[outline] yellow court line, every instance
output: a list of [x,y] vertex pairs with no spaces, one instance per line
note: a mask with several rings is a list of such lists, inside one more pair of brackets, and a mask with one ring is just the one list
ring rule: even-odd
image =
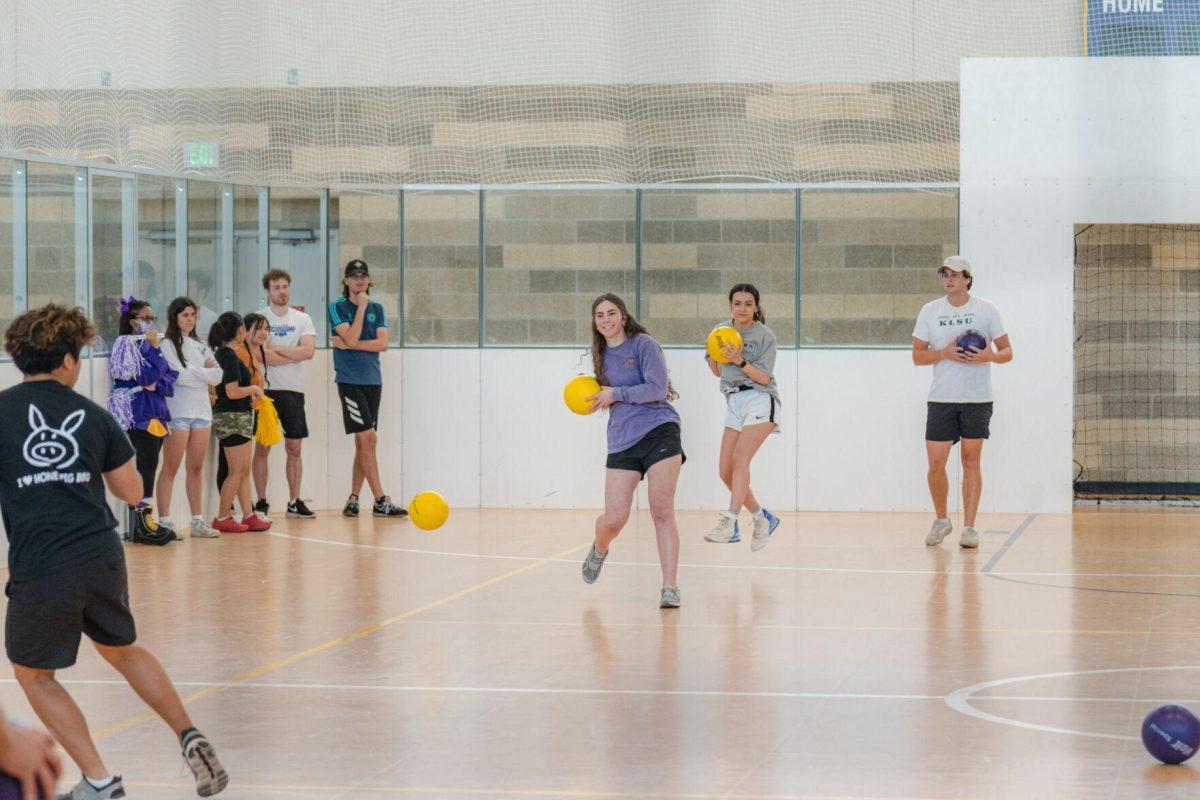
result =
[[[186,705],[236,685],[299,662],[320,653],[367,636],[384,628],[480,591],[500,582],[570,555],[589,546],[591,542],[581,545],[577,545],[538,561],[532,562],[416,608],[360,628],[292,655],[258,667],[226,680],[219,685],[209,687],[182,698]],[[98,740],[157,717],[155,711],[149,710],[94,732],[92,738]]]
[[[618,800],[626,798],[656,798],[686,800],[931,800],[931,798],[902,796],[881,797],[877,796],[813,795],[747,794],[732,792],[716,794],[709,793],[641,792],[614,792],[561,789],[526,789],[514,790],[456,787],[427,787],[360,785],[274,784],[239,784],[237,788],[244,791],[313,792],[329,793],[338,792],[350,792],[387,795],[461,795],[513,797],[613,798]],[[125,781],[130,788],[181,788],[189,785],[182,782]]]

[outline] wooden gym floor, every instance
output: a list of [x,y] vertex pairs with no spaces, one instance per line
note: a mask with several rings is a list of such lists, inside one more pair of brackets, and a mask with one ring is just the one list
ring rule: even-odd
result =
[[[405,522],[322,515],[312,522],[278,519],[271,535],[244,534],[129,551],[131,589],[142,642],[160,656],[232,774],[228,798],[741,798],[1195,798],[1200,790],[1200,766],[1156,767],[1137,740],[1142,717],[1155,704],[1174,700],[1200,710],[1200,516],[1188,509],[1083,509],[1072,515],[991,515],[981,518],[979,551],[959,551],[956,532],[938,549],[923,546],[928,514],[789,514],[765,551],[702,541],[713,514],[682,512],[681,610],[661,611],[654,534],[646,513],[632,519],[595,586],[582,583],[578,569],[591,537],[592,512],[457,510],[443,530],[424,534]],[[109,766],[125,776],[131,799],[195,797],[168,732],[85,644],[79,665],[61,675],[85,710]],[[8,712],[33,716],[11,679],[0,685],[0,698]]]

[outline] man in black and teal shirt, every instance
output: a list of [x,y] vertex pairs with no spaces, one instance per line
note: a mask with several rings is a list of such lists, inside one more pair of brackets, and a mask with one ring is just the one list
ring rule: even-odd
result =
[[369,298],[370,278],[367,263],[359,258],[347,263],[344,273],[342,298],[330,304],[329,314],[333,338],[335,378],[342,407],[345,432],[354,436],[355,452],[351,491],[343,510],[343,516],[356,517],[359,512],[359,492],[365,478],[375,498],[372,513],[378,517],[405,517],[407,512],[393,504],[382,488],[377,461],[378,423],[382,384],[379,354],[388,348],[388,331],[383,307]]

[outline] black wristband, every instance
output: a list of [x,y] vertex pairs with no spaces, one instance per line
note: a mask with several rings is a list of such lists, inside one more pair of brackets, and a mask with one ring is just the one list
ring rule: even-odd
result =
[[740,364],[735,365],[743,369],[747,366],[748,362],[749,361],[743,360],[744,361]]

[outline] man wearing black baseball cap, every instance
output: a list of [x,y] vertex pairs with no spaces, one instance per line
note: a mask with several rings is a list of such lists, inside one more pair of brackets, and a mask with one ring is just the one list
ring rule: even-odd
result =
[[359,493],[365,478],[375,499],[371,513],[377,517],[406,517],[408,512],[393,504],[382,488],[377,459],[377,429],[382,387],[379,353],[388,348],[388,333],[383,306],[370,300],[369,291],[371,280],[367,263],[361,259],[353,259],[346,264],[343,281],[343,298],[330,303],[329,312],[333,338],[335,378],[342,407],[345,432],[354,436],[355,452],[351,491],[343,510],[343,516],[356,517],[359,513]]

